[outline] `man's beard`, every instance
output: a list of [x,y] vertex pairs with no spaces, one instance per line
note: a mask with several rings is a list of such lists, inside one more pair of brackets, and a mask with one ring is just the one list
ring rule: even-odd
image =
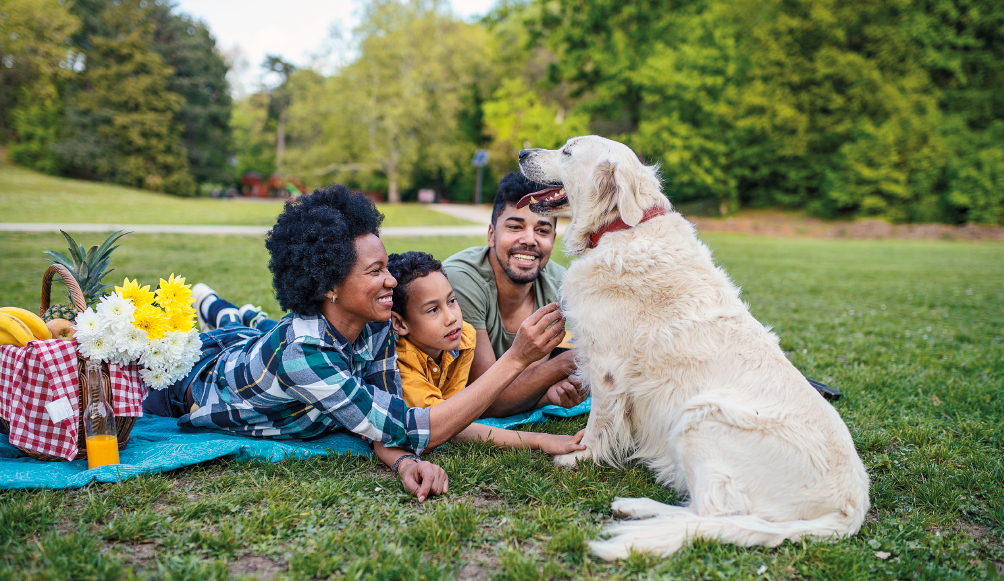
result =
[[[541,268],[537,268],[531,272],[520,271],[511,265],[511,255],[504,265],[501,261],[498,261],[503,270],[511,281],[517,284],[525,284],[533,282],[540,275]],[[535,256],[540,260],[539,252],[521,251]],[[498,260],[497,250],[493,248],[496,253],[496,260]]]

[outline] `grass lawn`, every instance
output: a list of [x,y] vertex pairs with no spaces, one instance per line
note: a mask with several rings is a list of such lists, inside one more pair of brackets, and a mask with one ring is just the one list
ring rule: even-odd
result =
[[[112,184],[53,177],[0,162],[0,205],[5,209],[0,221],[23,223],[177,224],[248,225],[271,225],[284,206],[280,201],[270,200],[186,198],[154,193]],[[386,217],[384,225],[389,227],[469,225],[473,223],[414,204],[384,205],[379,206]]]
[[[799,240],[720,234],[708,238],[717,256],[740,285],[757,318],[777,331],[790,358],[807,375],[839,387],[846,394],[836,407],[849,426],[872,479],[872,509],[860,535],[834,543],[798,542],[764,550],[700,542],[665,560],[640,555],[614,564],[595,561],[585,545],[610,518],[609,503],[616,496],[646,495],[668,503],[679,501],[640,465],[621,470],[589,465],[573,471],[553,468],[544,455],[473,444],[451,445],[429,456],[450,474],[450,494],[419,505],[406,495],[390,472],[371,459],[344,457],[267,464],[226,461],[76,491],[0,492],[0,579],[223,579],[247,576],[290,579],[688,579],[993,579],[1004,565],[1004,293],[1004,245],[985,243]],[[172,272],[209,283],[234,302],[253,302],[275,311],[261,239],[247,237],[131,235],[115,254],[113,280],[128,275],[149,283]],[[0,304],[36,308],[44,249],[62,249],[59,235],[1,233],[0,238]],[[442,258],[481,239],[387,239],[388,250],[425,249]],[[585,425],[585,418],[542,424],[542,430],[571,433]]]

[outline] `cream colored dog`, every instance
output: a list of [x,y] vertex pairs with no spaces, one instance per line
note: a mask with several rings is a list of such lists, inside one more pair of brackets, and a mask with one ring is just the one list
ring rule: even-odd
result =
[[520,200],[539,215],[571,217],[564,239],[566,253],[575,256],[562,286],[563,309],[577,342],[576,361],[583,384],[592,389],[592,407],[583,440],[588,449],[555,458],[556,464],[568,466],[588,459],[616,466],[633,458],[648,464],[658,481],[689,497],[684,506],[669,506],[647,499],[616,499],[612,508],[617,515],[644,520],[622,521],[607,528],[610,540],[592,542],[592,550],[604,559],[625,558],[631,549],[669,555],[696,536],[742,545],[776,546],[786,539],[843,537],[857,533],[869,508],[868,477],[843,420],[784,356],[777,336],[753,318],[727,274],[715,265],[708,247],[697,239],[693,226],[674,210],[662,192],[655,168],[643,165],[626,145],[595,136],[571,138],[561,150],[527,150],[520,152],[520,170],[530,180],[554,186]]

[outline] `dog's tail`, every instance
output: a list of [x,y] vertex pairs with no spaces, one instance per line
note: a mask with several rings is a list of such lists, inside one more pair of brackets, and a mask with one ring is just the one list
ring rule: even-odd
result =
[[606,560],[627,558],[631,550],[666,556],[678,551],[692,539],[699,538],[746,546],[777,546],[787,539],[796,540],[806,537],[824,539],[854,535],[860,527],[863,519],[834,512],[816,519],[781,522],[771,522],[752,515],[704,516],[696,514],[688,507],[670,506],[645,498],[632,499],[617,499],[613,506],[616,513],[629,515],[643,520],[622,521],[605,528],[604,533],[612,536],[606,540],[592,541],[590,545],[594,553]]

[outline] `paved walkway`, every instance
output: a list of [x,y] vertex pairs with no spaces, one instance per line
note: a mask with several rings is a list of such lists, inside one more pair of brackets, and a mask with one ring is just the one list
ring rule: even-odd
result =
[[434,210],[454,217],[471,221],[480,224],[487,225],[491,223],[492,206],[479,205],[481,206],[456,204],[428,204],[427,207]]

